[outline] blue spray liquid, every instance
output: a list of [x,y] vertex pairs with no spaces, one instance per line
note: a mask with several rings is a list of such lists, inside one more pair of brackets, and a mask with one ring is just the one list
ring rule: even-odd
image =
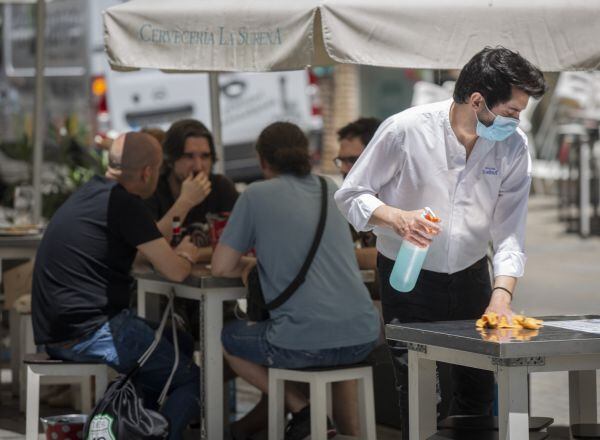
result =
[[[411,292],[415,286],[424,261],[427,255],[429,247],[420,247],[404,239],[397,255],[389,280],[391,286],[396,290],[400,292]],[[438,218],[429,207],[425,207],[423,212],[422,217],[430,220]]]
[[403,240],[392,270],[389,281],[391,286],[396,290],[400,292],[410,292],[415,286],[429,247],[422,248],[415,245],[406,240]]

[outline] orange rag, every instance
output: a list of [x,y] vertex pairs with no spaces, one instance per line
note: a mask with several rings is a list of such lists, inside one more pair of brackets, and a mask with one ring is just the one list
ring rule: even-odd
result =
[[476,328],[502,328],[525,329],[531,329],[536,330],[543,326],[543,321],[535,318],[522,315],[514,315],[510,324],[504,315],[499,319],[496,313],[491,312],[483,315],[480,319],[476,321]]

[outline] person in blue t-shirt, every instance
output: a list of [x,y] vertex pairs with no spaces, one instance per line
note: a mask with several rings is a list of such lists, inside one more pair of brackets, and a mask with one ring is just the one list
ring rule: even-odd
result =
[[[237,321],[224,327],[222,338],[226,360],[238,375],[264,392],[268,393],[268,368],[302,368],[351,364],[363,361],[376,345],[380,330],[378,314],[362,281],[347,223],[336,207],[333,197],[335,185],[327,179],[328,194],[327,217],[322,238],[304,282],[285,303],[270,312],[270,319],[261,322]],[[279,121],[265,128],[258,138],[256,147],[266,180],[250,185],[238,200],[212,258],[212,275],[234,277],[247,274],[251,266],[242,256],[254,247],[257,257],[259,277],[266,303],[280,295],[297,275],[311,247],[319,219],[321,202],[321,188],[318,177],[311,173],[307,138],[295,124]],[[310,410],[306,397],[293,387],[286,387],[285,402],[293,416],[286,430],[286,440],[303,439],[310,434]],[[335,432],[330,422],[330,435]]]

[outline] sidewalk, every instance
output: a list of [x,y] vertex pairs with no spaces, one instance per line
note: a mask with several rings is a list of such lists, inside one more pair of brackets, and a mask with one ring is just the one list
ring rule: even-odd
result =
[[[554,315],[600,314],[600,237],[581,239],[577,234],[565,234],[565,225],[557,221],[556,198],[536,197],[530,200],[527,233],[527,251],[528,259],[524,276],[517,286],[514,309],[533,316]],[[531,390],[530,403],[533,415],[554,417],[556,425],[568,425],[568,374],[560,373],[538,373],[531,375]],[[600,386],[597,393],[600,397]]]

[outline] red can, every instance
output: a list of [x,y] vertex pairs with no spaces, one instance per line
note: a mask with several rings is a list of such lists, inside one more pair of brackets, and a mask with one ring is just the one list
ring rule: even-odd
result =
[[47,440],[79,440],[83,439],[83,434],[84,427],[87,417],[85,414],[72,414],[68,415],[64,415],[41,418]]
[[214,250],[227,223],[230,212],[222,212],[218,214],[207,214],[206,218],[210,226],[210,233],[211,243]]

